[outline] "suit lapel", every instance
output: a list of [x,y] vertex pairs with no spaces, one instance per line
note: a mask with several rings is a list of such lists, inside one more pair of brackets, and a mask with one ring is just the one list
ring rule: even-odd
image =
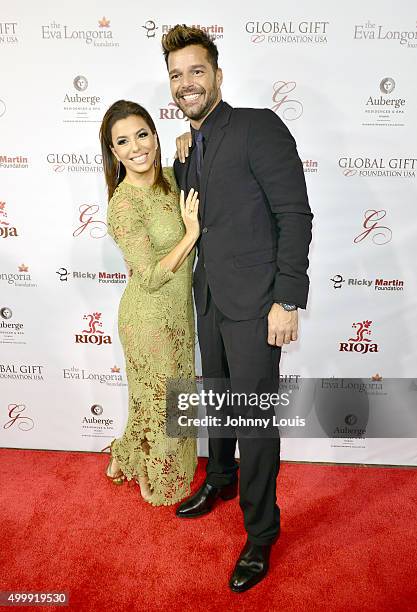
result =
[[204,219],[204,215],[206,200],[207,185],[211,169],[218,149],[225,135],[226,126],[228,125],[233,108],[225,102],[222,109],[216,119],[215,123],[213,126],[206,151],[204,157],[200,182],[200,192],[199,196],[200,200],[200,215],[201,219]]

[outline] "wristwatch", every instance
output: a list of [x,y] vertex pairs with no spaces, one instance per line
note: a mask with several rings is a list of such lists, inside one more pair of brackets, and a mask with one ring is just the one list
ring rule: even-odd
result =
[[290,312],[298,309],[297,305],[285,303],[279,303],[282,308],[287,311]]

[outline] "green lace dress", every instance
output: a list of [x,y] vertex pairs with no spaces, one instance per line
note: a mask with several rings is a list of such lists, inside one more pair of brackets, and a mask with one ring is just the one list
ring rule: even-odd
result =
[[125,356],[129,397],[128,420],[123,436],[111,442],[112,453],[128,480],[147,475],[152,489],[151,504],[156,506],[174,504],[189,495],[197,461],[195,438],[171,438],[166,435],[166,382],[168,378],[194,380],[194,318],[192,300],[192,271],[194,256],[193,251],[175,273],[163,268],[158,262],[182,239],[185,231],[181,216],[178,191],[172,169],[164,169],[164,174],[171,184],[172,192],[167,195],[150,187],[138,187],[123,182],[116,189],[108,207],[108,230],[122,252],[132,274],[121,300],[119,310],[119,333]]

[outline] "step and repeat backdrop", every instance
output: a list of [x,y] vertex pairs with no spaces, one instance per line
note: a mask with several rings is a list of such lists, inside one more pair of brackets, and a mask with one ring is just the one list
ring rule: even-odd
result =
[[[253,5],[215,0],[195,8],[188,3],[162,1],[146,5],[130,0],[117,4],[106,0],[63,4],[42,0],[34,6],[20,0],[12,3],[0,0],[0,444],[4,447],[99,451],[123,431],[127,415],[127,388],[124,359],[117,333],[117,308],[128,278],[121,254],[107,233],[105,188],[98,137],[99,124],[107,107],[121,97],[142,103],[156,121],[166,165],[172,165],[176,136],[188,130],[190,125],[172,101],[160,43],[161,35],[178,22],[206,29],[218,44],[224,76],[223,96],[231,105],[270,108],[282,118],[297,140],[315,218],[310,263],[311,292],[308,309],[300,315],[300,340],[284,350],[280,369],[286,385],[296,390],[301,378],[354,379],[366,390],[375,417],[381,403],[396,415],[396,396],[386,379],[404,379],[409,386],[416,375],[416,291],[417,82],[415,76],[417,52],[417,17],[415,1],[372,0],[365,3],[355,0],[342,7],[328,0],[319,3],[261,0]],[[283,458],[297,460],[417,465],[416,440],[411,437],[345,437],[339,436],[283,439]],[[353,404],[345,420],[347,432],[357,419]],[[318,412],[315,392],[308,410]],[[200,440],[200,454],[206,454],[206,440]]]

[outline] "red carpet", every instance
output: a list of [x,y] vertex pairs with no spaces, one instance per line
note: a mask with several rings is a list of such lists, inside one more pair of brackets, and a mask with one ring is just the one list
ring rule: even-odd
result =
[[[245,539],[238,500],[220,504],[209,516],[186,521],[175,518],[172,507],[153,508],[141,500],[136,485],[115,486],[102,475],[108,458],[97,454],[2,449],[0,453],[1,521],[0,590],[70,591],[70,609],[83,611],[206,612],[217,611],[348,612],[415,611],[417,598],[416,575],[416,470],[410,469],[283,464],[278,481],[278,497],[282,512],[282,534],[272,553],[270,574],[261,584],[245,594],[233,594],[227,587],[228,577]],[[194,482],[196,486],[204,479],[203,460]],[[25,607],[26,610],[66,610],[60,607]]]

